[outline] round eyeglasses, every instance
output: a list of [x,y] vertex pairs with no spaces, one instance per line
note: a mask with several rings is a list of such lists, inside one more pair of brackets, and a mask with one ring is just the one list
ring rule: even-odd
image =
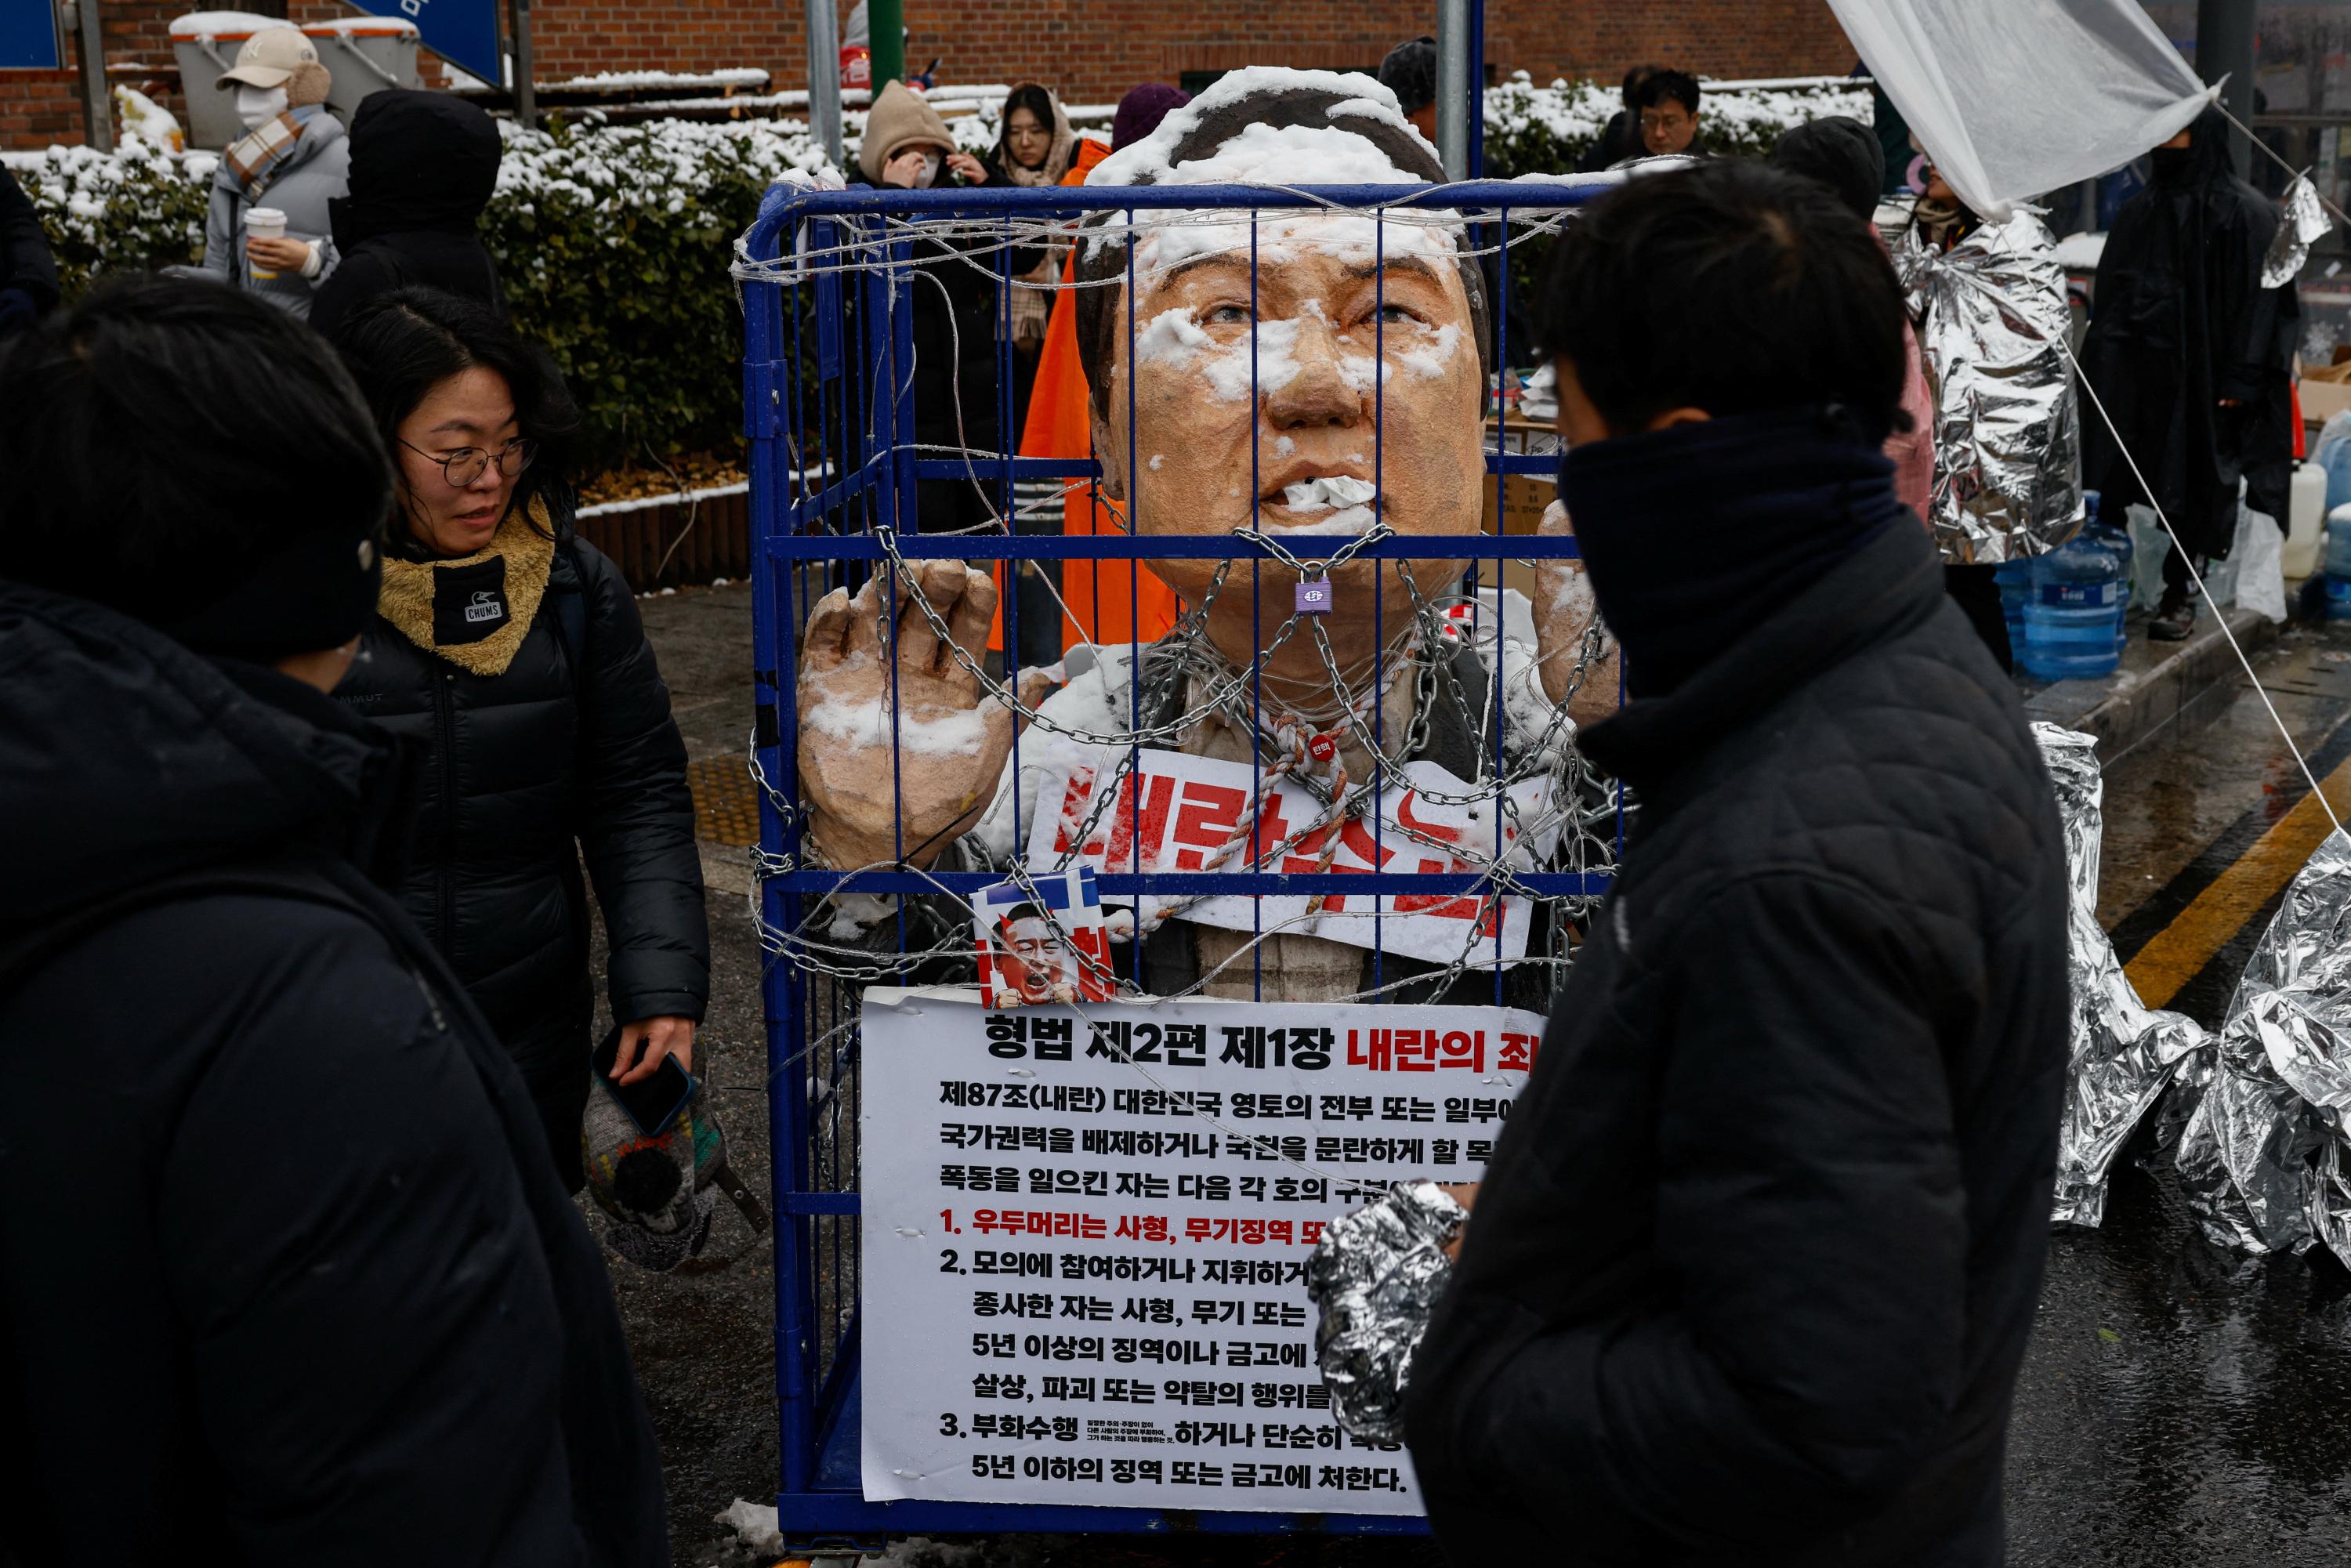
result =
[[481,477],[495,458],[500,475],[513,478],[529,466],[536,455],[538,443],[528,438],[518,438],[504,444],[494,454],[486,448],[467,446],[441,456],[402,440],[400,444],[439,465],[449,486],[461,489]]

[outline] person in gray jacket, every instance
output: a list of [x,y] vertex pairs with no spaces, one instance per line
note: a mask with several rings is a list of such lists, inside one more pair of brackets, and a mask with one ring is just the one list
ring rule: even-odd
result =
[[[249,132],[224,152],[210,195],[203,269],[303,319],[308,318],[314,292],[331,274],[337,262],[328,203],[348,190],[349,146],[344,128],[324,107],[332,80],[309,37],[291,26],[264,28],[246,40],[231,69],[216,80],[220,89],[235,91],[238,113]],[[246,216],[255,208],[276,209],[286,215],[283,238],[247,235]]]

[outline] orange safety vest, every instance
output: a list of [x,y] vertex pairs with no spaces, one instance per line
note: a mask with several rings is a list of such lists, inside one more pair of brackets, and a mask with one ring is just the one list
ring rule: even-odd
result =
[[[1125,561],[1070,559],[1063,563],[1061,591],[1069,612],[1061,626],[1064,651],[1090,639],[1101,644],[1154,642],[1173,629],[1181,609],[1175,592],[1153,573]],[[1019,451],[1021,457],[1083,458],[1092,455],[1089,388],[1077,350],[1073,290],[1069,287],[1077,254],[1073,245],[1064,265],[1063,287],[1056,296],[1040,352]],[[1064,536],[1124,535],[1123,517],[1114,503],[1081,486],[1064,500]],[[1087,172],[1109,153],[1102,143],[1081,138],[1072,168],[1060,183],[1068,186],[1083,185]],[[1003,618],[1000,612],[989,645],[1002,650]]]

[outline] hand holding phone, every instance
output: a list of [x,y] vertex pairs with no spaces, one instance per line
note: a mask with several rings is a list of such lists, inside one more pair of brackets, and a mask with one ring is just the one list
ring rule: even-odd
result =
[[664,1132],[693,1097],[697,1084],[674,1056],[664,1054],[650,1075],[624,1083],[613,1078],[622,1031],[617,1024],[607,1033],[591,1057],[593,1074],[642,1131],[652,1136]]

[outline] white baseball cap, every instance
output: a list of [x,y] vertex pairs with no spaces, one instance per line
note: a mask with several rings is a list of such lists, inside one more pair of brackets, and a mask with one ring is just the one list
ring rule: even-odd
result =
[[228,90],[237,83],[265,89],[284,86],[300,65],[319,63],[319,57],[310,37],[292,26],[274,26],[254,33],[241,47],[233,68],[215,80],[216,90]]

